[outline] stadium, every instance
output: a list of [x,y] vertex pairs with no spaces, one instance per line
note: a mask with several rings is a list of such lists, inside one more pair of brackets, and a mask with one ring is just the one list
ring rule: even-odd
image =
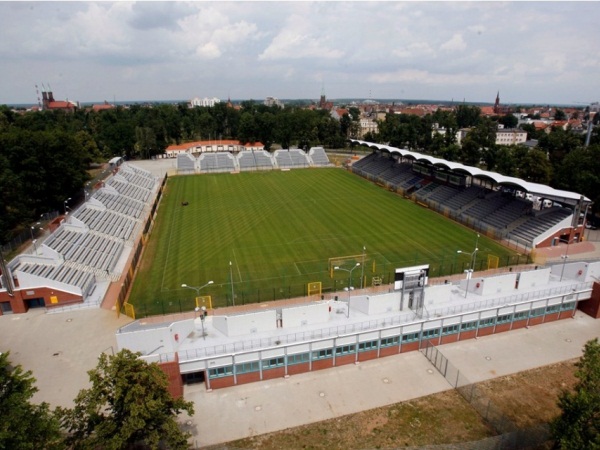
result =
[[[2,269],[2,312],[23,312],[38,305],[52,313],[71,308],[96,307],[116,299],[116,311],[137,318],[156,314],[189,313],[183,320],[163,318],[163,324],[135,321],[117,333],[118,346],[142,352],[146,360],[162,362],[172,377],[173,391],[181,393],[183,381],[201,381],[214,388],[351,363],[434,345],[570,317],[578,307],[598,316],[598,291],[592,287],[600,271],[595,262],[572,262],[550,267],[532,267],[526,254],[540,246],[580,241],[584,225],[580,219],[590,202],[585,197],[387,146],[356,141],[374,150],[346,170],[332,167],[323,149],[278,151],[273,154],[260,150],[177,155],[176,173],[157,177],[132,163],[116,162],[113,172],[79,208],[53,222],[54,231],[28,253],[17,256]],[[247,312],[210,309],[258,303],[260,308]],[[477,277],[475,271],[497,269],[495,276]],[[291,298],[286,305],[269,302]],[[466,272],[460,280],[451,275]]]

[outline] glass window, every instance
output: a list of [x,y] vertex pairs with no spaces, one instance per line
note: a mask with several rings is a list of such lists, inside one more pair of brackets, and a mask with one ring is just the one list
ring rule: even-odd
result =
[[510,322],[512,318],[512,314],[504,314],[506,315],[502,315],[498,316],[497,320],[497,324]]
[[545,314],[545,307],[541,307],[543,308],[538,308],[531,310],[531,314],[530,315],[531,317],[535,317],[540,316]]
[[489,318],[485,319],[481,319],[479,323],[479,326],[480,328],[493,326],[495,323],[496,318]]
[[395,337],[382,338],[381,341],[381,347],[387,347],[391,346],[398,345],[400,341],[400,337],[398,336],[393,336]]
[[240,374],[259,371],[259,364],[258,360],[253,362],[249,362],[238,364],[236,366],[236,374]]
[[423,339],[427,339],[439,336],[439,332],[440,332],[439,328],[435,328],[437,329],[425,330],[423,332]]
[[568,303],[563,303],[561,306],[561,310],[565,311],[566,310],[570,310],[574,309],[575,303],[576,302],[566,302]]
[[333,353],[331,349],[322,349],[324,350],[320,350],[313,352],[313,360],[331,358]]
[[473,321],[469,322],[466,322],[461,324],[461,331],[469,330],[473,330],[477,328],[477,321]]
[[442,335],[445,335],[457,333],[459,329],[459,325],[457,323],[456,325],[446,326],[442,328]]
[[356,349],[355,345],[344,345],[346,346],[337,347],[336,350],[336,355],[341,355],[355,353],[355,349]]
[[227,367],[222,367],[211,369],[209,369],[209,378],[217,378],[234,375],[233,374],[233,366],[225,366]]
[[288,365],[304,363],[309,361],[309,354],[307,353],[304,353],[300,354],[288,355]]
[[265,369],[283,366],[284,364],[284,357],[279,357],[275,358],[272,358],[266,359],[262,361],[262,365],[263,369]]
[[402,342],[405,343],[419,341],[420,337],[420,333],[418,332],[414,333],[409,333],[402,336]]
[[560,309],[561,305],[559,304],[557,305],[548,306],[546,309],[546,314],[558,312]]
[[514,320],[520,320],[528,318],[529,315],[529,311],[522,311],[514,314]]
[[366,342],[363,342],[359,343],[358,350],[360,351],[366,351],[370,350],[377,349],[378,343],[378,341],[370,341]]

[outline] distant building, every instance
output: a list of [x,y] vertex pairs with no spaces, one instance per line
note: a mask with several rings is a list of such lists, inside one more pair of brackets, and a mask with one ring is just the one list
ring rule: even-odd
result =
[[363,137],[368,133],[377,134],[378,132],[378,125],[376,121],[368,118],[361,118],[360,121],[360,136]]
[[274,106],[276,106],[280,108],[284,108],[284,104],[278,99],[274,97],[266,97],[263,103],[264,103],[264,105],[269,107]]
[[106,101],[103,102],[105,103],[100,104],[96,104],[92,105],[91,109],[95,112],[106,110],[114,109],[116,105],[110,104]]
[[190,102],[191,107],[214,107],[216,103],[220,103],[220,99],[216,98],[205,98],[201,99],[198,97],[194,97]]
[[507,129],[501,128],[496,131],[496,145],[517,145],[525,143],[527,140],[527,132],[520,129]]
[[42,90],[42,110],[62,110],[68,112],[74,112],[79,105],[74,102],[66,100],[65,101],[59,100],[55,100],[53,96],[53,92],[49,90]]

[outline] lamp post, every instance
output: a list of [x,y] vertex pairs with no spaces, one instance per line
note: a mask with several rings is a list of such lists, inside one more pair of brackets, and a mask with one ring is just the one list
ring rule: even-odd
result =
[[353,291],[352,282],[352,272],[362,264],[360,263],[356,263],[356,265],[351,269],[347,269],[336,266],[335,265],[334,270],[340,271],[344,271],[349,273],[349,278],[347,290],[348,294],[348,300],[347,317],[349,317],[350,305],[350,293],[352,289]]
[[65,215],[69,214],[67,212],[67,203],[72,199],[70,198],[66,198],[68,199],[64,200],[63,205],[64,209],[64,213]]
[[200,295],[200,290],[209,285],[213,284],[213,280],[209,281],[205,284],[199,287],[188,286],[187,284],[182,284],[181,287],[191,289],[196,291],[196,301],[197,303],[197,299]]
[[362,262],[361,267],[362,267],[361,274],[361,281],[360,285],[361,289],[363,289],[364,275],[364,266],[365,258],[366,246],[363,246]]
[[[566,240],[561,238],[560,240],[559,238],[559,242],[565,242],[567,245],[566,249],[565,254],[560,256],[560,257],[563,261],[561,271],[560,280],[558,281],[562,282],[565,266],[568,258],[568,254],[570,242],[570,239]],[[570,233],[569,236],[570,238]]]
[[37,256],[37,247],[36,245],[37,239],[33,239],[32,241],[34,248],[34,252]]
[[478,250],[478,240],[480,236],[478,233],[477,236],[474,251],[469,253],[461,250],[457,250],[458,255],[459,254],[466,254],[470,256],[470,264],[467,275],[467,282],[465,292],[465,298],[467,297],[468,291],[469,286],[471,277],[474,270],[475,263],[476,259],[476,255]]
[[230,268],[230,278],[231,288],[232,302],[232,306],[235,306],[234,288],[233,283],[232,266],[232,262],[230,260],[229,264]]
[[196,314],[196,318],[197,318],[197,314],[200,310],[201,314],[200,319],[201,319],[202,331],[202,336],[205,341],[205,339],[206,335],[204,325],[204,323],[206,315],[206,307],[204,306],[200,307],[196,307],[195,310]]

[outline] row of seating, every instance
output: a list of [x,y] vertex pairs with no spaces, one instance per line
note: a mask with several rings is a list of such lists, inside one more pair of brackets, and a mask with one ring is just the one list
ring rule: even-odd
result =
[[313,147],[308,154],[301,149],[277,150],[272,154],[264,150],[257,150],[243,151],[234,156],[231,152],[209,152],[200,154],[198,158],[188,153],[178,155],[176,159],[176,167],[179,172],[214,172],[235,171],[264,170],[313,167],[329,166],[330,162],[325,151],[322,147]]
[[402,188],[404,192],[414,194],[417,200],[435,202],[449,212],[453,212],[454,216],[478,221],[499,230],[502,234],[509,233],[531,242],[538,236],[556,225],[562,220],[573,213],[569,208],[555,208],[557,210],[533,216],[533,205],[531,201],[475,185],[461,188],[441,183],[435,179],[427,180],[419,173],[412,171],[412,161],[399,162],[384,153],[374,152],[354,163],[352,167],[353,172],[370,179],[384,183],[396,189]]
[[[133,237],[136,227],[141,224],[142,215],[158,184],[156,179],[150,172],[124,163],[114,175],[81,207],[76,210],[41,244],[61,255],[63,259],[55,259],[51,263],[33,262],[29,259],[16,257],[10,264],[14,274],[20,271],[81,288],[84,298],[95,289],[96,274],[113,279],[120,274],[114,272],[125,247],[125,241]],[[53,253],[48,253],[43,256],[47,258]]]

